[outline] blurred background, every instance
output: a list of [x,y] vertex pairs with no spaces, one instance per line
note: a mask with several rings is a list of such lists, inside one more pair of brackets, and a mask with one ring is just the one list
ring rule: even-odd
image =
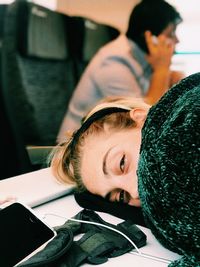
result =
[[[0,166],[1,170],[0,179],[2,179],[46,166],[46,156],[55,144],[55,139],[70,98],[75,87],[85,67],[99,47],[127,30],[129,15],[132,9],[140,1],[132,0],[43,0],[28,1],[22,0],[12,1],[0,0],[0,57],[1,61],[0,68],[0,104],[1,108],[0,117],[1,125],[0,140],[1,152],[3,156]],[[183,71],[188,75],[199,71],[200,61],[200,40],[199,36],[200,28],[200,0],[169,0],[168,2],[177,8],[184,21],[177,27],[177,34],[180,42],[173,57],[173,67]],[[43,19],[48,17],[47,21],[40,23]]]
[[[62,12],[71,15],[85,16],[95,20],[101,22],[117,27],[120,31],[125,32],[127,28],[128,21],[128,17],[133,7],[141,1],[135,0],[123,0],[123,2],[120,0],[100,0],[102,1],[94,0],[51,0],[47,1],[43,0],[34,1],[51,9],[55,9],[62,13]],[[177,32],[180,42],[177,47],[177,55],[174,56],[174,64],[180,66],[187,74],[191,74],[199,71],[200,65],[200,38],[198,38],[200,31],[200,18],[199,14],[200,10],[200,0],[168,0],[168,2],[177,8],[184,20],[178,27]]]

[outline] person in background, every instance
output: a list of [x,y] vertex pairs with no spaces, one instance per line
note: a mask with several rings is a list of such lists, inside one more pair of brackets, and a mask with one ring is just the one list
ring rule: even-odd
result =
[[101,99],[107,96],[122,95],[147,98],[150,104],[156,103],[166,90],[172,85],[184,77],[183,73],[172,71],[170,70],[171,61],[178,39],[176,35],[176,30],[177,26],[182,20],[180,15],[173,6],[162,0],[144,0],[135,7],[130,16],[128,28],[126,35],[121,34],[118,38],[101,48],[91,61],[82,76],[78,84],[70,101],[67,112],[65,115],[57,137],[58,142],[65,140],[67,131],[72,131],[79,127],[84,114]]
[[169,265],[171,267],[200,267],[200,261],[200,128],[200,73],[196,73],[182,80],[174,86],[155,104],[151,107],[141,99],[133,98],[119,98],[106,100],[95,107],[86,115],[80,128],[64,143],[57,147],[53,154],[51,165],[54,175],[62,182],[76,184],[80,191],[87,190],[91,193],[115,202],[120,202],[135,206],[141,206],[146,224],[158,240],[167,248],[184,256]]

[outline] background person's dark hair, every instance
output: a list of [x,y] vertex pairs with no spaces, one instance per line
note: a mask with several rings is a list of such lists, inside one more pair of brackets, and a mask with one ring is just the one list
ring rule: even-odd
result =
[[139,4],[135,6],[130,16],[128,29],[126,34],[128,38],[132,40],[139,45],[140,48],[147,52],[148,50],[145,40],[144,36],[144,32],[148,30],[154,35],[157,36],[171,23],[176,25],[180,23],[182,19],[180,15],[176,9],[168,3],[163,0],[142,0]]

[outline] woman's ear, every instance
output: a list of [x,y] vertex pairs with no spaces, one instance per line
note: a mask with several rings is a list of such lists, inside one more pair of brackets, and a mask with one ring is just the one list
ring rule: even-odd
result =
[[132,120],[136,122],[136,126],[138,126],[142,128],[146,119],[147,115],[147,111],[145,109],[139,108],[134,108],[136,109],[132,109],[130,112],[130,116],[132,119]]

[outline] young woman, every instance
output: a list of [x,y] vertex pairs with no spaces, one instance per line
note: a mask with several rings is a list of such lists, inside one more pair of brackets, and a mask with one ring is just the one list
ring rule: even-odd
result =
[[184,256],[169,266],[199,266],[200,254],[200,203],[199,199],[200,183],[200,72],[183,80],[167,92],[157,104],[151,108],[141,100],[121,98],[99,104],[84,118],[82,126],[71,136],[67,142],[58,147],[52,160],[52,167],[55,175],[62,181],[76,183],[81,190],[86,189],[92,193],[116,201],[124,202],[130,205],[141,206],[147,225],[159,241],[169,249]]

